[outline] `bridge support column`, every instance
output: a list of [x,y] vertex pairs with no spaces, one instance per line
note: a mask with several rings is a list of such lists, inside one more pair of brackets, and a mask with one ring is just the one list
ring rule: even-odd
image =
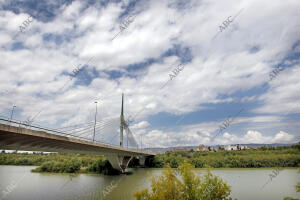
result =
[[141,166],[145,166],[146,157],[144,156],[139,156],[139,165]]
[[112,155],[110,156],[106,156],[108,160],[114,169],[121,171],[123,173],[124,173],[130,161],[133,157],[131,156],[124,156]]

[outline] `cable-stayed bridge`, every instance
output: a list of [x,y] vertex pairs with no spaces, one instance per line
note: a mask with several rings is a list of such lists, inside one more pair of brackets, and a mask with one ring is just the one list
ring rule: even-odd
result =
[[66,152],[92,154],[101,154],[106,156],[113,168],[124,172],[132,158],[136,156],[139,160],[141,165],[144,165],[146,158],[153,157],[155,154],[143,151],[139,148],[138,144],[124,119],[123,110],[123,95],[122,100],[121,113],[120,117],[111,118],[100,121],[90,122],[64,127],[56,128],[57,129],[42,127],[37,125],[33,125],[20,121],[3,117],[0,117],[0,149],[13,150],[41,151],[56,152]]

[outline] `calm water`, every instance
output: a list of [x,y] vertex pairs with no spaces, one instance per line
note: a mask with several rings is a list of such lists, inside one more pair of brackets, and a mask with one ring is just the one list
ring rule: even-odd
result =
[[[0,166],[0,200],[4,199],[11,200],[54,200],[75,199],[94,200],[92,199],[123,200],[134,199],[132,195],[135,191],[151,186],[147,176],[148,170],[153,175],[160,175],[163,169],[131,169],[132,175],[111,176],[93,175],[82,174],[75,176],[63,175],[59,174],[31,173],[30,170],[36,167],[18,166]],[[229,184],[232,188],[231,197],[241,200],[282,200],[284,196],[300,197],[300,195],[295,192],[294,185],[300,181],[300,175],[297,169],[285,169],[279,172],[278,176],[261,189],[264,184],[269,180],[269,175],[273,169],[218,169],[211,172],[219,176]],[[205,171],[196,168],[195,172],[199,175]]]

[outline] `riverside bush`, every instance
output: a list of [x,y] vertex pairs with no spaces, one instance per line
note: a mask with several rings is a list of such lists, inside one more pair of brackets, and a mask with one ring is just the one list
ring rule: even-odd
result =
[[190,161],[196,168],[212,167],[215,168],[252,168],[275,167],[297,167],[300,163],[300,151],[297,145],[290,147],[279,147],[270,148],[266,147],[260,148],[256,150],[228,151],[208,152],[187,152],[175,153],[175,152],[156,155],[153,163],[154,167],[161,168],[166,165],[168,165],[172,168],[177,168],[185,159]]
[[113,169],[111,165],[108,160],[103,159],[99,159],[89,164],[88,168],[87,166],[87,171],[90,172],[102,174],[107,175],[114,175],[119,174],[121,173],[117,170]]
[[79,171],[82,163],[82,161],[78,159],[75,158],[61,162],[55,161],[49,161],[45,162],[39,167],[32,171],[37,172],[46,172],[65,173],[75,173]]
[[231,190],[229,186],[220,178],[211,174],[208,170],[206,176],[197,177],[192,171],[194,167],[186,161],[181,163],[179,167],[179,174],[182,178],[179,178],[175,175],[174,170],[169,167],[163,173],[159,178],[151,177],[151,192],[148,191],[148,189],[141,190],[134,193],[134,197],[138,200],[233,200],[230,196]]

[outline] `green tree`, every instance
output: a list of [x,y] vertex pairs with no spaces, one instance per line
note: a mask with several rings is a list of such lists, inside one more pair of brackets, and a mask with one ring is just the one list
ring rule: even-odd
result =
[[179,200],[181,195],[180,192],[182,187],[181,183],[175,175],[173,170],[169,167],[166,171],[163,171],[163,176],[161,176],[157,179],[153,177],[152,176],[151,181],[152,193],[149,193],[148,189],[146,189],[139,191],[134,194],[137,200]]
[[164,172],[163,170],[163,175],[157,178],[151,177],[151,187],[152,191],[150,192],[146,189],[139,191],[135,192],[134,196],[138,200],[233,200],[229,196],[231,191],[230,187],[224,181],[218,177],[213,175],[208,171],[206,175],[202,178],[196,176],[193,172],[194,166],[185,161],[179,167],[179,175],[181,176],[182,180],[175,175],[174,170],[169,167]]

